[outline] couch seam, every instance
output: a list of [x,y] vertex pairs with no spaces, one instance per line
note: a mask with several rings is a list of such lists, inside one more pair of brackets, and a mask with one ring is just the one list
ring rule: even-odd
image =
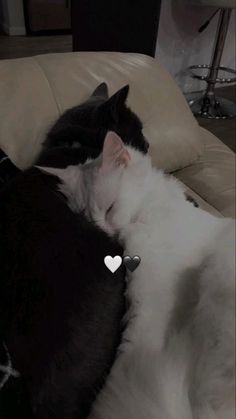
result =
[[44,69],[37,59],[37,56],[34,56],[34,59],[37,65],[48,85],[50,91],[53,98],[58,111],[58,114],[60,117],[61,113],[61,107],[59,102],[56,98],[56,97],[52,88],[52,84],[50,82],[46,74]]

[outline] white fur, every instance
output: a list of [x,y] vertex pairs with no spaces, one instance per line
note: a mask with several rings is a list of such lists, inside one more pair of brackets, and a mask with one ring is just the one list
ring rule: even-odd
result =
[[[87,180],[88,189],[84,194],[85,185],[74,188],[76,182],[67,182],[70,176],[64,175],[62,189],[74,210],[86,209],[88,215],[110,234],[118,232],[125,245],[125,254],[141,256],[141,263],[135,272],[128,276],[127,298],[131,304],[126,318],[127,324],[118,356],[105,385],[95,403],[90,419],[234,419],[234,394],[235,300],[235,221],[215,217],[195,207],[185,199],[184,191],[177,181],[152,168],[149,158],[127,147],[131,160],[126,168],[114,166],[110,173],[105,175],[99,169],[102,160],[80,168],[68,169],[66,173],[81,173],[72,178]],[[181,289],[184,281],[185,292]]]

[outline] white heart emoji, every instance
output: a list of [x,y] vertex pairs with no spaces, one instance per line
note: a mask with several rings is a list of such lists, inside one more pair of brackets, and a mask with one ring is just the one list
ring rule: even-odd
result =
[[109,255],[104,258],[104,262],[107,268],[113,273],[115,273],[122,263],[122,258],[119,256],[118,255],[113,257]]

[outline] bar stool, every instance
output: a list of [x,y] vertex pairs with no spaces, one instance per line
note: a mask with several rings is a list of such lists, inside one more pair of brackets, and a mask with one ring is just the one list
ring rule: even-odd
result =
[[[224,119],[232,117],[236,115],[236,103],[225,98],[216,96],[215,87],[216,83],[231,83],[236,81],[236,77],[218,77],[218,72],[221,70],[226,73],[236,75],[236,70],[229,68],[220,65],[231,14],[233,8],[236,8],[236,0],[192,0],[191,3],[196,5],[205,6],[213,6],[219,8],[219,19],[216,34],[212,57],[210,65],[203,64],[190,66],[188,69],[190,73],[191,77],[204,81],[208,84],[204,93],[197,94],[190,96],[188,101],[192,111],[196,116],[200,116],[206,118]],[[206,75],[198,75],[196,69],[207,69],[208,71]]]

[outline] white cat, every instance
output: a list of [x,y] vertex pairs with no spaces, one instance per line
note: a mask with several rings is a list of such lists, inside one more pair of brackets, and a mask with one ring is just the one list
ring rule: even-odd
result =
[[42,169],[61,177],[60,190],[68,197],[68,203],[73,211],[83,211],[102,228],[110,234],[118,233],[124,244],[126,254],[141,256],[141,264],[132,274],[128,274],[127,295],[130,304],[126,319],[127,324],[119,354],[103,389],[97,398],[90,419],[233,419],[235,415],[234,403],[235,319],[235,225],[233,220],[217,218],[195,207],[186,200],[182,186],[174,179],[151,167],[150,158],[129,147],[125,147],[121,139],[114,133],[107,133],[101,157],[82,166],[71,166],[66,169]]

